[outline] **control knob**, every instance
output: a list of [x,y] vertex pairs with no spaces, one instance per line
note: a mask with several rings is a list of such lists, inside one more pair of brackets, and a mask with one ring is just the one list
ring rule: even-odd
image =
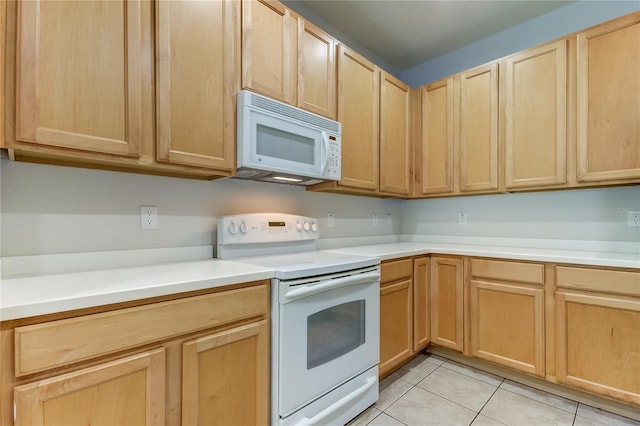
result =
[[305,221],[303,225],[303,229],[308,232],[310,230],[310,226],[309,222]]
[[297,222],[296,224],[296,228],[298,231],[302,231],[302,226],[300,222]]
[[249,230],[247,225],[243,220],[240,225],[240,232],[243,232],[241,233],[246,234],[248,231]]
[[229,226],[228,230],[231,235],[235,235],[238,233],[239,229],[237,225],[232,221]]
[[316,222],[312,222],[311,227],[312,232],[314,232],[314,233],[318,231],[318,227]]

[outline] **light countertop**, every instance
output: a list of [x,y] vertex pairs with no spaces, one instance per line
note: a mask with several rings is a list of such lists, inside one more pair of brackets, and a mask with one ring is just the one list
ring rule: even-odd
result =
[[169,263],[158,265],[54,274],[3,279],[0,289],[0,320],[8,320],[109,304],[229,285],[260,280],[269,279],[273,276],[273,270],[226,260],[209,259],[192,262]]
[[[183,250],[170,261],[154,252],[152,258],[142,255],[150,264],[146,266],[130,266],[131,253],[124,251],[120,253],[111,252],[95,253],[93,257],[101,260],[91,264],[91,256],[72,254],[39,260],[37,256],[32,259],[3,259],[2,266],[5,276],[0,287],[0,317],[2,321],[71,310],[174,294],[272,278],[274,274],[272,269],[245,264],[240,262],[214,259],[184,261],[184,251],[189,257],[192,253]],[[506,241],[494,239],[477,239],[443,238],[419,241],[401,242],[380,241],[372,244],[369,240],[364,244],[356,245],[357,239],[341,241],[344,246],[323,249],[331,252],[376,257],[386,260],[403,257],[428,254],[442,254],[611,267],[634,268],[640,269],[640,253],[610,250],[619,246],[565,242],[541,242],[520,240]],[[83,260],[83,271],[64,271],[59,268],[62,263],[78,263],[79,258]],[[26,273],[26,265],[34,263],[31,273]],[[107,257],[112,268],[105,267],[103,260]],[[20,270],[19,275],[11,275],[9,269]],[[210,249],[200,250],[198,256],[202,256]],[[518,243],[528,247],[515,247]]]

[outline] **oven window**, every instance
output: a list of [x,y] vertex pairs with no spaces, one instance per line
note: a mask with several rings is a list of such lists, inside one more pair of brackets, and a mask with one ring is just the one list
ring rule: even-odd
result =
[[257,137],[256,146],[257,154],[274,158],[301,163],[314,165],[314,149],[315,143],[314,139],[258,124],[257,127]]
[[308,370],[324,364],[352,351],[365,343],[365,300],[358,300],[331,307],[308,316],[307,321],[307,366]]

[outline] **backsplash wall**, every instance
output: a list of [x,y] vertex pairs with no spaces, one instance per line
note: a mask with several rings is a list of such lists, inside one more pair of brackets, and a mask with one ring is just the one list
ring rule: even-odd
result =
[[[203,181],[15,162],[2,158],[0,166],[1,180],[1,256],[8,256],[149,248],[178,247],[213,244],[218,216],[231,214],[270,211],[318,217],[322,238],[399,234],[400,200],[305,192],[303,187],[227,179],[212,181]],[[140,230],[140,209],[142,205],[159,206],[159,230]],[[371,214],[375,212],[381,217],[391,214],[392,226],[380,221],[379,226],[372,226]],[[326,227],[326,216],[329,211],[335,213],[335,227]]]
[[[472,196],[408,201],[402,206],[401,219],[401,230],[403,234],[501,237],[610,241],[640,242],[640,227],[627,227],[627,210],[640,210],[640,186],[635,186],[594,189],[564,190],[541,192]],[[458,213],[467,213],[467,225],[461,227],[458,223]]]

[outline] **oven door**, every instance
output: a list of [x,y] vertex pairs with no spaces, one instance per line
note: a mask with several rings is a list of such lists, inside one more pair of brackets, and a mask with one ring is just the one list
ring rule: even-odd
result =
[[277,347],[279,415],[283,418],[362,372],[376,365],[379,360],[379,288],[380,276],[379,267],[366,268],[362,273],[338,274],[305,280],[283,281],[278,283],[279,317],[276,341]]

